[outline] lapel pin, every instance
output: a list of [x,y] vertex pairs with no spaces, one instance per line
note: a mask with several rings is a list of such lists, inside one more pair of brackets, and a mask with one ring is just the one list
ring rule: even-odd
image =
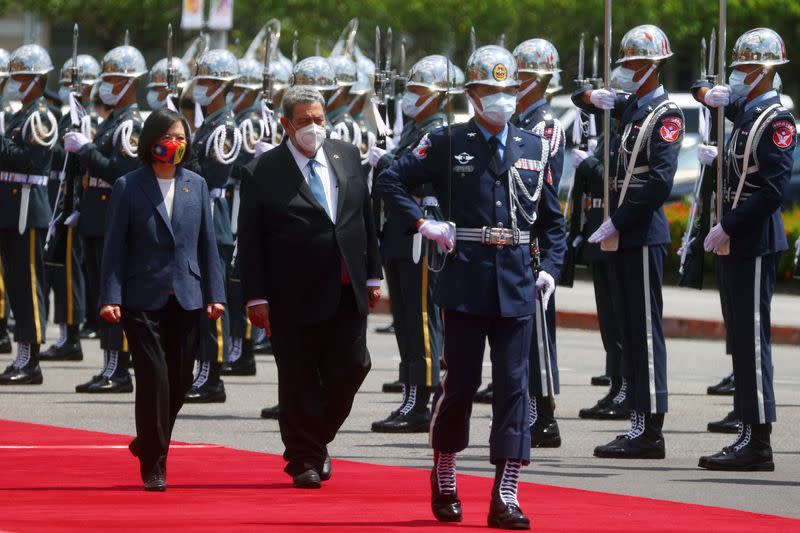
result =
[[188,187],[184,187],[182,190],[182,192],[187,193],[185,192],[189,192],[189,188]]
[[333,158],[335,159],[339,159],[340,158],[339,154],[333,154]]

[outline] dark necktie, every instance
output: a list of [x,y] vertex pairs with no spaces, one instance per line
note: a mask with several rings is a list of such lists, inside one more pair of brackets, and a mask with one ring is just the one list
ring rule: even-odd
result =
[[491,152],[491,161],[493,166],[498,169],[502,167],[502,159],[499,152],[499,148],[500,142],[498,138],[493,136],[489,139],[489,143]]

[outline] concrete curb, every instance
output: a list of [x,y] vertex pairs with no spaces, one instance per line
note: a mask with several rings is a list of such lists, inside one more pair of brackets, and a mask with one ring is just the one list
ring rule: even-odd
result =
[[[722,320],[714,320],[691,318],[683,318],[666,316],[663,320],[664,333],[666,337],[677,338],[725,340],[725,327]],[[593,330],[599,330],[599,325],[597,317],[594,313],[563,310],[557,310],[557,323],[559,327],[574,329]],[[800,345],[800,327],[772,325],[772,342],[777,344]],[[389,298],[382,298],[371,312],[377,314],[391,314]]]

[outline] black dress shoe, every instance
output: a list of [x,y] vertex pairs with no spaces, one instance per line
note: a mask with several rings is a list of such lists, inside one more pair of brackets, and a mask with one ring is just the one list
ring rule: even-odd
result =
[[514,530],[530,530],[530,519],[523,513],[518,505],[514,504],[506,504],[500,496],[499,489],[494,488],[487,523],[488,527],[497,529]]
[[401,393],[405,390],[402,382],[398,380],[398,381],[384,383],[382,387],[382,393]]
[[382,334],[395,334],[395,328],[393,323],[387,326],[383,327],[378,327],[374,329],[375,333]]
[[160,460],[153,468],[149,474],[144,478],[144,490],[150,492],[163,492],[167,490],[166,479],[166,473]]
[[9,354],[13,352],[13,348],[12,343],[10,336],[6,333],[5,335],[0,338],[0,354]]
[[718,383],[714,385],[707,387],[707,395],[734,395],[735,391],[735,385],[734,376],[735,375],[731,374],[724,378]]
[[21,368],[18,368],[10,364],[0,376],[0,385],[37,385],[43,383],[43,378],[41,370],[38,364],[29,364]]
[[614,402],[612,402],[604,406],[599,403],[591,408],[580,409],[579,413],[579,417],[585,419],[610,420],[621,420],[629,418],[631,412],[621,404]]
[[185,403],[224,403],[226,400],[226,393],[223,380],[219,380],[216,384],[212,385],[208,382],[199,387],[192,387],[187,394],[185,398]]
[[332,474],[332,466],[330,454],[326,454],[325,460],[324,460],[321,471],[319,473],[319,477],[321,481],[327,481],[331,478]]
[[478,391],[474,397],[474,402],[477,403],[491,404],[493,400],[493,387],[491,382],[482,390]]
[[84,393],[88,392],[89,387],[96,382],[102,379],[104,379],[102,373],[94,376],[88,381],[84,383],[80,384],[75,387],[75,391],[78,393]]
[[109,393],[107,394],[120,393],[129,393],[133,392],[133,381],[130,374],[126,372],[126,373],[109,377],[103,376],[87,387],[86,392],[91,393],[100,394]]
[[279,417],[279,404],[271,407],[266,407],[261,410],[261,418],[268,419],[273,419],[277,420]]
[[611,378],[606,375],[601,375],[599,376],[595,376],[591,377],[591,386],[607,386],[611,385]]
[[297,475],[293,476],[293,484],[295,488],[308,489],[319,489],[321,486],[321,479],[319,474],[313,469],[309,469]]
[[256,375],[256,363],[254,358],[248,358],[246,361],[244,356],[236,360],[237,361],[223,363],[220,371],[221,375],[238,376],[252,376]]
[[79,335],[81,339],[94,339],[98,338],[98,333],[97,329],[87,324],[84,324],[80,331]]
[[548,422],[541,422],[541,424],[539,419],[530,429],[531,437],[531,448],[557,448],[561,446],[561,439],[558,425],[555,420]]
[[271,341],[268,337],[265,337],[264,341],[259,343],[255,343],[253,346],[253,353],[258,354],[273,354],[273,350],[272,346]]
[[423,411],[413,411],[403,414],[398,414],[396,417],[373,423],[371,427],[373,432],[384,433],[428,433],[430,426],[431,416],[430,409]]
[[731,411],[721,420],[708,423],[707,427],[707,431],[715,433],[722,433],[735,434],[739,431],[740,422],[733,411]]
[[771,424],[744,424],[735,443],[714,455],[701,457],[698,466],[705,469],[724,471],[774,471],[775,468],[769,435],[771,428]]
[[62,346],[53,345],[39,355],[41,361],[83,361],[83,354],[81,345],[79,341],[73,342],[68,341],[61,345]]
[[[619,436],[609,443],[595,448],[594,456],[600,458],[635,459],[665,459],[665,444],[661,428],[663,421],[663,414],[651,415],[638,414],[645,419],[638,431],[634,431],[634,426],[628,434]],[[631,419],[636,415],[632,412]]]
[[463,518],[462,515],[462,506],[457,491],[451,494],[442,494],[440,491],[435,466],[431,472],[431,507],[434,517],[441,522],[461,522]]

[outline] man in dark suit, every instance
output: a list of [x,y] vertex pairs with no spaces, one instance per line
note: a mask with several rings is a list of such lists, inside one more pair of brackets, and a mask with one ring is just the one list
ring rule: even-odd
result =
[[327,448],[351,410],[353,399],[371,366],[366,344],[366,315],[380,296],[381,266],[367,183],[363,175],[358,148],[348,143],[325,138],[324,100],[317,90],[305,87],[291,87],[283,97],[281,122],[287,135],[282,144],[253,161],[245,169],[239,226],[239,258],[242,284],[250,321],[271,335],[279,376],[279,420],[287,464],[285,469],[298,488],[320,488],[320,482],[330,478],[330,459]]

